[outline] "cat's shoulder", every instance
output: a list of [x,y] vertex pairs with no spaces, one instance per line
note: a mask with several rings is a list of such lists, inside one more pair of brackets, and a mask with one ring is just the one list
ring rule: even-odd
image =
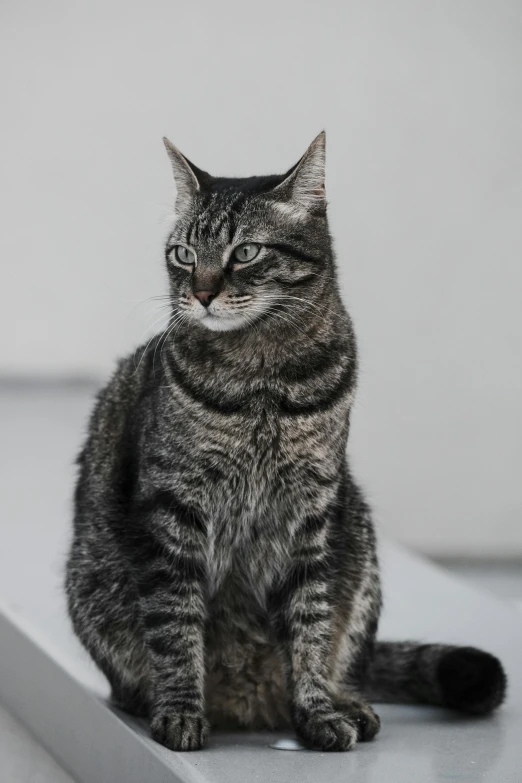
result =
[[153,363],[154,353],[154,348],[152,344],[143,345],[117,360],[113,372],[97,393],[91,415],[90,430],[104,428],[108,431],[120,428],[126,418],[133,414],[145,398],[150,395],[158,385],[158,373],[160,368],[158,363]]

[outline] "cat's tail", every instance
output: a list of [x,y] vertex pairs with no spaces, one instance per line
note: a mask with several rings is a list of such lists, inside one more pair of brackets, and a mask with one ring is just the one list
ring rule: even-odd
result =
[[507,679],[500,661],[493,655],[472,647],[460,647],[436,644],[420,644],[413,642],[377,642],[364,691],[369,700],[396,703],[421,703],[445,706],[473,715],[484,715],[490,713],[502,703],[506,695]]

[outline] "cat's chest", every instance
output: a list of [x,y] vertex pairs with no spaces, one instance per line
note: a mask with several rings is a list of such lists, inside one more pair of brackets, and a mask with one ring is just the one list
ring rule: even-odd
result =
[[335,454],[328,444],[328,430],[311,421],[286,420],[265,413],[243,427],[231,428],[219,434],[214,444],[210,437],[208,447],[213,451],[221,443],[222,457],[213,481],[214,493],[203,512],[207,521],[208,549],[208,569],[211,592],[216,592],[226,577],[232,575],[233,581],[256,594],[261,602],[272,584],[288,567],[291,562],[295,531],[304,517],[325,506],[332,491],[337,470]]
[[208,526],[207,551],[207,572],[210,595],[216,595],[226,579],[236,585],[236,589],[243,593],[255,595],[259,603],[263,604],[265,598],[271,587],[281,574],[285,573],[292,559],[293,539],[293,520],[278,519],[272,516],[264,518],[260,516],[256,520],[245,517],[235,519],[213,518]]
[[[211,436],[202,453],[203,462],[211,461],[214,468],[214,497],[209,498],[203,513],[207,521],[208,553],[207,560],[211,592],[216,593],[226,576],[232,576],[234,581],[243,585],[243,589],[263,589],[261,584],[267,584],[273,579],[273,572],[282,569],[289,556],[291,520],[287,508],[292,489],[285,476],[289,468],[288,456],[291,446],[279,422],[268,415],[261,415],[243,426],[215,433],[216,439]],[[215,463],[214,456],[218,450],[220,454],[219,465]]]
[[343,429],[334,411],[310,416],[283,416],[269,405],[258,404],[246,415],[224,416],[198,411],[178,418],[174,488],[181,501],[197,510],[205,523],[207,536],[207,565],[211,592],[215,594],[227,576],[246,589],[255,589],[260,595],[287,568],[292,556],[295,530],[304,518],[326,506],[334,492],[340,457],[343,452]]
[[314,486],[327,480],[336,470],[336,445],[331,439],[329,422],[316,418],[286,418],[262,409],[257,415],[234,422],[223,423],[208,432],[205,441],[198,445],[198,460],[204,471],[212,475],[212,485],[215,490],[206,510],[211,516],[226,514],[243,517],[257,517],[261,514],[281,513],[288,506],[297,511],[306,500]]

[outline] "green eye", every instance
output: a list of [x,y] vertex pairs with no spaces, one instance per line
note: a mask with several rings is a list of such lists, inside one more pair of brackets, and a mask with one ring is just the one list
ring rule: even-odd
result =
[[175,249],[175,256],[178,261],[182,264],[189,265],[193,265],[195,262],[195,255],[193,251],[181,245],[177,245]]
[[253,243],[248,243],[238,246],[234,251],[234,255],[236,260],[243,263],[251,261],[257,256],[260,251],[260,245]]

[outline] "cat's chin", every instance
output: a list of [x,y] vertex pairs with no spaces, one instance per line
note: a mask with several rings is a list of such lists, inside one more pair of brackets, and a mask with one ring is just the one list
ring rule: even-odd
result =
[[228,331],[240,329],[248,325],[247,321],[241,317],[229,317],[217,316],[207,312],[198,322],[202,325],[212,331]]

